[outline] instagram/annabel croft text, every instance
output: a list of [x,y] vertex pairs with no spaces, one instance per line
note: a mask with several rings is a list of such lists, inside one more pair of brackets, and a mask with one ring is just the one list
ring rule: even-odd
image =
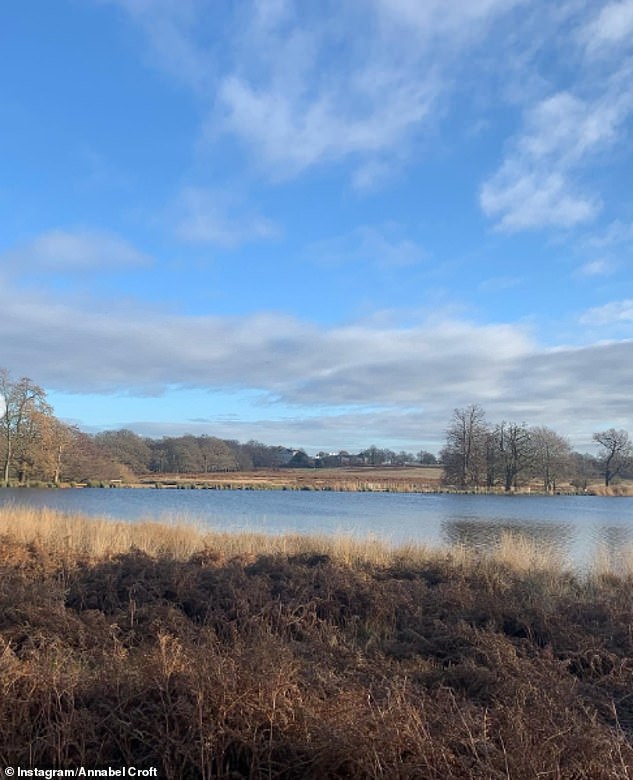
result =
[[96,778],[100,777],[111,778],[121,777],[132,778],[158,778],[158,771],[156,767],[142,768],[131,766],[118,767],[94,768],[81,767],[61,769],[53,769],[17,767],[4,767],[4,773],[0,772],[0,776],[11,778],[15,777],[32,778],[42,778],[49,780],[56,778],[83,777],[87,778],[92,777]]

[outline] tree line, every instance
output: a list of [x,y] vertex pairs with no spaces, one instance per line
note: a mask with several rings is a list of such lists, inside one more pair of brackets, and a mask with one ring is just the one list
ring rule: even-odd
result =
[[243,444],[210,436],[195,436],[165,437],[160,440],[142,437],[129,430],[109,431],[90,435],[57,419],[43,389],[29,378],[14,380],[6,369],[0,369],[0,457],[2,484],[28,484],[37,480],[57,485],[61,482],[83,482],[95,480],[129,480],[138,475],[153,473],[206,473],[216,471],[237,471],[260,467],[276,467],[287,464],[295,454],[285,447],[264,445],[258,442]]
[[507,492],[538,479],[545,492],[554,492],[561,481],[568,481],[578,489],[585,489],[590,481],[601,478],[607,487],[619,476],[633,477],[633,448],[628,433],[623,430],[610,429],[592,434],[599,451],[596,456],[574,452],[566,438],[548,427],[503,421],[495,424],[488,423],[485,412],[481,406],[474,404],[461,409],[455,409],[446,432],[446,443],[439,456],[444,468],[444,481],[461,489],[490,489],[501,487]]
[[[13,379],[7,369],[0,369],[0,477],[3,484],[27,484],[37,481],[49,483],[115,480],[132,480],[135,476],[154,474],[231,472],[262,468],[305,467],[435,465],[439,460],[425,449],[416,454],[372,446],[354,454],[343,450],[336,453],[320,452],[312,458],[303,451],[251,441],[243,443],[207,435],[187,435],[157,439],[140,436],[129,430],[106,431],[91,435],[56,418],[43,388],[28,378]],[[631,444],[627,432],[611,429],[593,434],[600,451],[598,456],[574,452],[565,438],[549,428],[512,422],[488,423],[483,409],[477,404],[453,411],[439,459],[444,470],[444,482],[461,489],[502,488],[509,491],[538,478],[546,492],[553,492],[561,481],[568,481],[581,490],[600,477],[608,487],[616,477],[633,477]]]
[[243,443],[207,435],[187,435],[157,439],[140,436],[127,429],[108,431],[90,435],[57,419],[43,389],[29,378],[14,379],[6,369],[0,369],[0,457],[2,483],[23,485],[38,481],[49,483],[124,480],[130,480],[139,475],[227,472],[266,468],[299,467],[332,467],[350,465],[403,465],[409,463],[433,464],[437,460],[432,453],[421,451],[416,455],[372,446],[358,453],[343,451],[336,453],[319,452],[313,459],[304,452],[279,445],[269,445],[253,440]]

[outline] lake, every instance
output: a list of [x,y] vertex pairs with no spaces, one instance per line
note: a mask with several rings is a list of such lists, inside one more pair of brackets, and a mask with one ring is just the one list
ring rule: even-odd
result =
[[463,543],[473,547],[488,547],[495,544],[504,531],[518,532],[548,543],[577,564],[586,565],[600,546],[615,557],[625,546],[633,545],[633,498],[612,498],[588,496],[531,496],[371,493],[350,493],[319,491],[248,491],[145,489],[70,489],[59,490],[35,489],[0,489],[0,504],[54,508],[66,512],[131,521],[146,519],[192,521],[212,529],[230,531],[255,531],[267,533],[341,533],[363,536],[371,535],[394,545],[411,541],[431,544]]

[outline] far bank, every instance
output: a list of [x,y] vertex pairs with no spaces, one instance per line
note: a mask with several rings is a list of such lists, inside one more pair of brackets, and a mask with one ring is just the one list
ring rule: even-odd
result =
[[[188,473],[171,473],[132,475],[115,479],[88,479],[72,482],[61,482],[57,487],[134,488],[241,490],[291,490],[353,492],[432,493],[463,493],[489,495],[570,495],[633,496],[633,480],[620,480],[606,488],[598,479],[579,484],[564,480],[547,492],[536,478],[510,491],[505,491],[501,485],[490,488],[480,487],[464,490],[447,481],[441,465],[429,466],[401,466],[313,468],[266,468],[243,471],[223,471]],[[25,487],[54,487],[53,483],[30,481]]]

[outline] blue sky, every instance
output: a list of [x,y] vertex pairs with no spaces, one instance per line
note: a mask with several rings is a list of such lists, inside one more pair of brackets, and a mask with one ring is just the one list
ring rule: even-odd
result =
[[198,433],[320,450],[357,449],[373,444],[400,450],[439,450],[452,409],[480,402],[492,422],[504,419],[551,426],[586,450],[594,431],[614,426],[633,430],[633,1],[391,0],[303,3],[286,0],[38,0],[5,8],[0,36],[1,91],[0,116],[0,365],[43,384],[58,416],[89,430],[126,427],[147,435]]

